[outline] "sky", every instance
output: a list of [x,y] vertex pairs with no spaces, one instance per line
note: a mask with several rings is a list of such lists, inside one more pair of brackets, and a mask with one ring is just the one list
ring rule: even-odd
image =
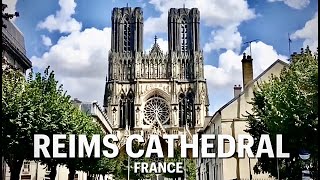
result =
[[[158,38],[157,42],[165,53],[168,47],[167,34],[167,16],[169,8],[190,8],[197,7],[200,11],[200,42],[204,55],[204,69],[208,87],[210,106],[209,111],[211,115],[222,106],[233,98],[233,86],[242,84],[241,61],[243,52],[250,54],[248,41],[252,41],[251,46],[253,60],[254,78],[278,59],[285,61],[288,59],[290,52],[300,52],[300,48],[310,46],[311,51],[316,51],[318,42],[318,0],[173,0],[97,0],[93,1],[85,0],[3,0],[9,6],[5,11],[10,12],[18,11],[21,16],[12,20],[24,35],[27,57],[33,62],[33,70],[42,72],[48,66],[55,71],[57,78],[69,95],[84,101],[97,101],[102,107],[107,71],[108,52],[111,44],[111,12],[114,7],[142,7],[144,16],[144,48],[147,52],[153,44],[155,34]],[[289,37],[292,41],[289,52]]]

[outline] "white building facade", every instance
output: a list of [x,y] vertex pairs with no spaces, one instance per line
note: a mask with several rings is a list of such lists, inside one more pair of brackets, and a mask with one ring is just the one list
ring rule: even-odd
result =
[[[252,105],[247,102],[252,101],[254,88],[258,82],[268,81],[271,75],[278,76],[283,68],[287,66],[288,64],[280,60],[276,61],[262,73],[257,78],[253,79],[252,61],[251,56],[244,56],[244,60],[242,60],[243,72],[243,91],[241,91],[242,87],[240,85],[234,87],[234,98],[219,109],[211,118],[209,122],[199,133],[199,135],[204,134],[215,134],[216,136],[220,134],[232,135],[237,142],[238,135],[249,134],[243,130],[247,129],[247,119],[244,115],[248,115],[247,112],[252,112]],[[257,159],[251,159],[247,157],[243,158],[238,158],[236,155],[230,158],[202,158],[201,153],[197,161],[197,180],[232,180],[236,179],[243,180],[268,180],[274,179],[269,177],[269,174],[254,174],[253,168],[257,161]],[[215,141],[215,146],[212,151],[217,153],[217,142]],[[225,151],[228,151],[229,144],[225,142]],[[245,151],[245,156],[247,155]]]

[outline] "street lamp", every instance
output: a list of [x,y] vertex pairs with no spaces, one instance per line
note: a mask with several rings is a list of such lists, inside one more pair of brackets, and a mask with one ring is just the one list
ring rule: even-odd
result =
[[[307,163],[304,168],[304,170],[302,170],[302,179],[304,180],[308,180],[312,179],[310,177],[310,171],[307,169],[309,169]],[[303,160],[308,160],[310,158],[310,154],[306,149],[305,151],[304,149],[299,152],[299,157]]]
[[299,154],[299,157],[303,160],[308,160],[310,157],[310,153],[306,150],[301,150]]
[[248,157],[249,161],[249,176],[250,178],[248,179],[252,180],[252,176],[251,169],[250,157]]
[[277,180],[280,180],[279,165],[279,162],[277,161],[279,161],[277,157],[276,159],[277,167]]

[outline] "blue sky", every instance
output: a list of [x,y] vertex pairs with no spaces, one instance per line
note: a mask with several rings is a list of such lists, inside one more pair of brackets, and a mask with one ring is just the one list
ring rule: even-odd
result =
[[101,0],[90,1],[82,0],[4,0],[9,6],[8,11],[19,10],[20,16],[13,21],[24,34],[27,56],[32,60],[35,71],[42,71],[48,64],[55,71],[59,80],[71,96],[87,101],[97,100],[101,105],[104,92],[105,78],[107,71],[107,60],[110,43],[111,12],[113,7],[136,6],[143,7],[144,17],[144,44],[145,50],[150,49],[155,34],[159,37],[158,42],[161,48],[166,52],[167,44],[167,32],[166,24],[168,9],[172,7],[198,7],[201,15],[201,44],[205,58],[205,75],[208,83],[210,103],[210,112],[212,113],[233,97],[233,84],[242,84],[240,60],[243,52],[248,52],[248,44],[243,44],[249,40],[259,39],[252,43],[252,54],[254,61],[254,75],[258,75],[277,59],[287,59],[289,54],[288,43],[288,33],[292,39],[291,52],[298,51],[309,44],[312,50],[316,49],[318,42],[318,0],[312,0],[207,0],[138,0],[134,1],[116,0],[111,1]]

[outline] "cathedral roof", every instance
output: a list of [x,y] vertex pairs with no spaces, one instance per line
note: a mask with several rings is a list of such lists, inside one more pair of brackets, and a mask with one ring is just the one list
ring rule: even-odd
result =
[[160,47],[158,43],[157,42],[157,36],[155,36],[154,40],[155,38],[155,40],[154,44],[150,51],[150,54],[155,55],[163,55],[163,52]]

